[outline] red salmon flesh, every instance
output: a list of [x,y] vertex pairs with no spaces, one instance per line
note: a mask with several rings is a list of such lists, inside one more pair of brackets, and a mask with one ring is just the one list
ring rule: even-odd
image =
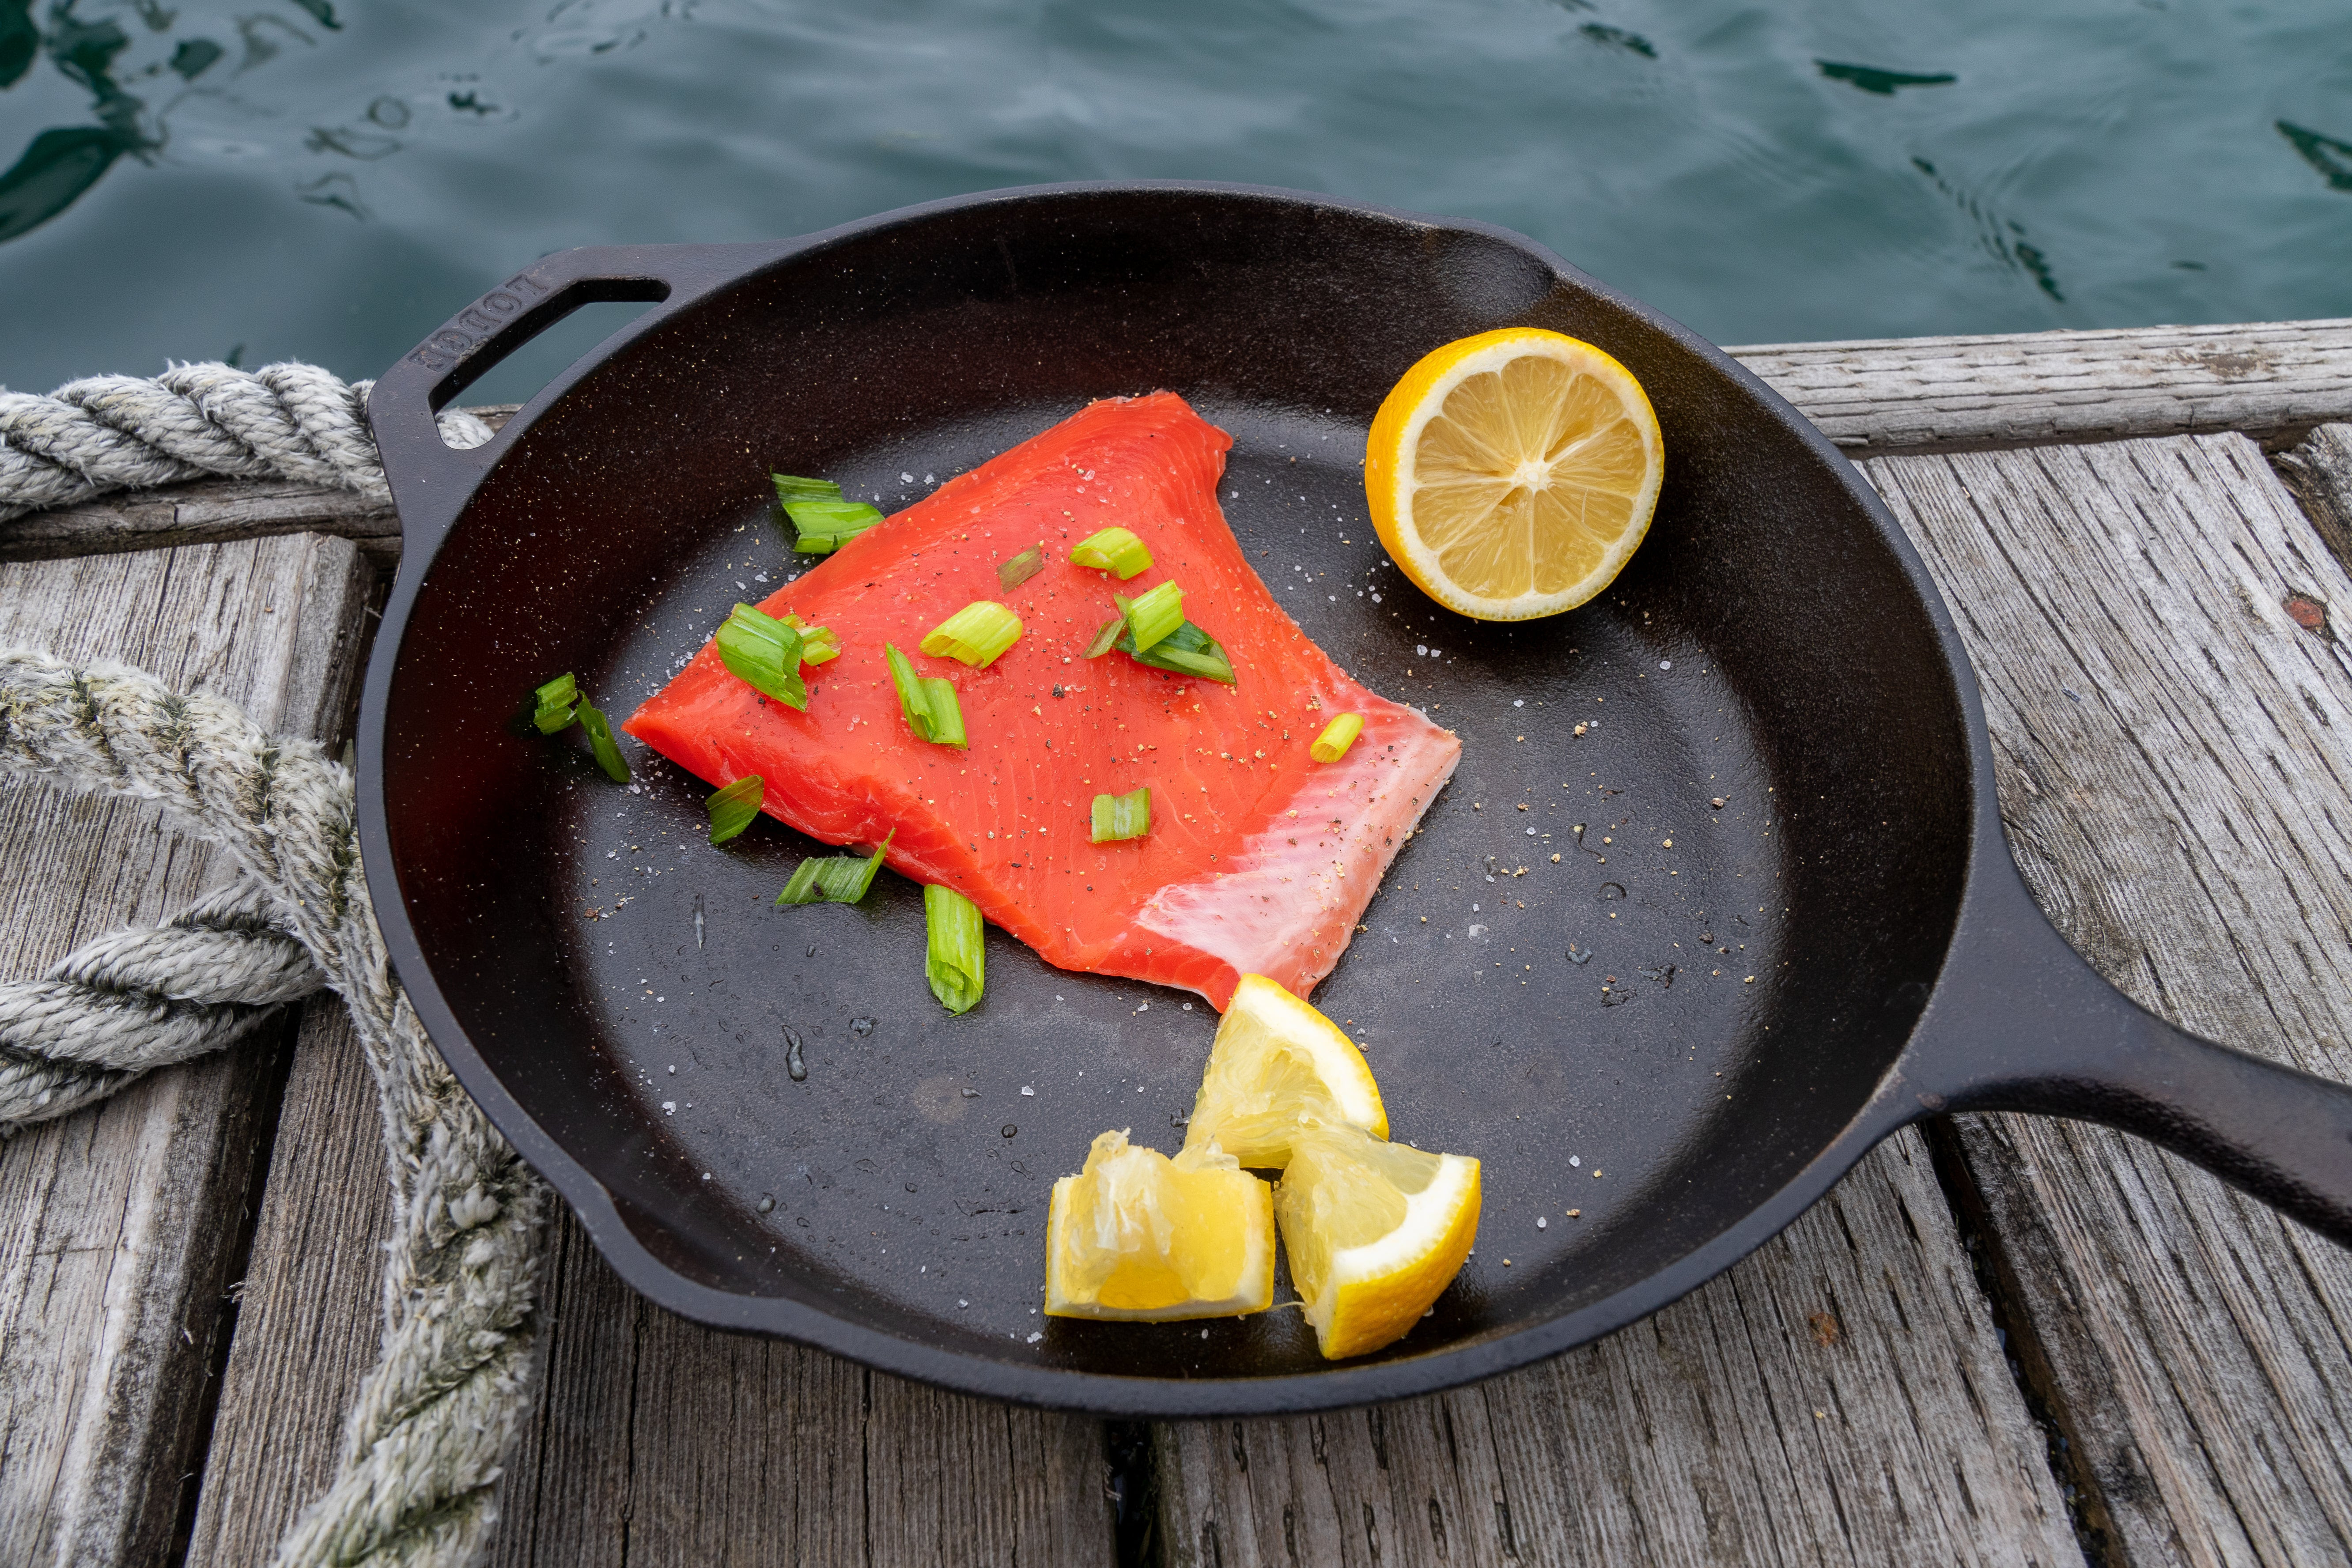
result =
[[[1242,973],[1265,973],[1303,998],[1335,967],[1383,874],[1460,758],[1456,736],[1350,679],[1292,622],[1246,561],[1215,499],[1230,437],[1166,392],[1096,403],[862,533],[759,606],[837,633],[840,658],[805,671],[812,692],[804,713],[767,700],[729,672],[710,644],[623,727],[714,787],[758,773],[767,814],[833,845],[870,847],[894,833],[887,864],[919,883],[950,886],[1055,965],[1194,990],[1222,1010]],[[1186,616],[1223,644],[1238,677],[1234,686],[1145,668],[1118,651],[1090,661],[1082,653],[1119,591],[1131,598],[1166,579],[1184,589]],[[961,751],[919,741],[905,721],[885,658],[886,643],[955,686],[971,744]],[[919,653],[923,636],[965,605],[983,598],[1009,605],[1025,627],[1014,647],[983,670]],[[1068,563],[1072,546],[1112,524],[1130,529],[1150,548],[1154,566],[1129,582]],[[1092,798],[1150,787],[1151,831],[1138,841],[1089,843]],[[1313,763],[1307,747],[1333,717],[1360,712],[1365,730],[1339,763]],[[1009,592],[999,584],[998,563],[1042,543],[1046,567]]]

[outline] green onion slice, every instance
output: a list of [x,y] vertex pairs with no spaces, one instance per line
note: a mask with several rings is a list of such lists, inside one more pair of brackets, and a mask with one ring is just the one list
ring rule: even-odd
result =
[[1127,625],[1127,634],[1134,652],[1147,651],[1185,623],[1182,608],[1183,591],[1171,581],[1161,583],[1131,601],[1115,595],[1114,599]]
[[630,771],[620,752],[606,718],[601,710],[583,700],[578,707],[578,719],[590,738],[595,759],[605,773],[616,784],[629,783]]
[[764,795],[764,783],[761,774],[749,774],[736,780],[709,796],[706,803],[710,821],[709,843],[717,847],[741,834],[758,815]]
[[800,710],[806,710],[809,691],[799,670],[803,656],[803,637],[794,627],[746,604],[738,603],[714,637],[721,660],[731,673],[770,698]]
[[1084,651],[1083,657],[1092,660],[1109,653],[1126,633],[1126,620],[1122,615],[1107,621],[1097,628]]
[[1034,545],[1000,563],[997,568],[1001,589],[1008,593],[1044,570],[1045,563],[1041,546]]
[[1309,747],[1310,757],[1317,763],[1330,763],[1341,759],[1363,730],[1365,721],[1360,714],[1351,712],[1339,715],[1329,722]]
[[886,645],[886,654],[905,718],[917,737],[933,743],[962,747],[968,742],[955,689],[946,679],[918,676],[908,658],[892,645]]
[[802,640],[801,663],[803,668],[820,665],[839,657],[841,649],[838,635],[828,627],[807,626],[797,614],[788,613],[782,618],[783,624],[795,631]]
[[798,501],[831,500],[839,501],[845,498],[837,482],[772,473],[772,481],[780,501],[787,504]]
[[794,549],[802,552],[828,552],[882,520],[884,514],[868,503],[845,499],[837,483],[772,473],[772,481],[782,508],[798,532]]
[[926,977],[935,996],[950,1014],[962,1015],[981,1001],[984,986],[984,923],[977,906],[965,896],[941,885],[929,885],[924,890],[927,933]]
[[578,695],[574,676],[568,672],[535,689],[534,725],[541,734],[553,734],[569,726],[573,721]]
[[894,833],[878,845],[870,857],[843,856],[804,858],[774,902],[778,907],[828,901],[856,904],[866,896],[881,865]]
[[1222,645],[1188,620],[1160,642],[1139,653],[1130,639],[1123,635],[1115,641],[1116,648],[1129,655],[1137,663],[1175,673],[1201,677],[1234,685],[1235,678],[1232,664]]
[[951,657],[971,667],[986,668],[1012,646],[1022,634],[1023,623],[1008,607],[992,601],[977,601],[962,608],[923,637],[919,646],[925,656]]
[[1148,835],[1150,826],[1150,792],[1147,785],[1124,795],[1097,794],[1091,804],[1091,841],[1097,844],[1134,839]]
[[1130,579],[1152,564],[1152,556],[1139,537],[1121,526],[1100,531],[1073,548],[1070,558],[1074,565],[1112,571],[1123,581]]

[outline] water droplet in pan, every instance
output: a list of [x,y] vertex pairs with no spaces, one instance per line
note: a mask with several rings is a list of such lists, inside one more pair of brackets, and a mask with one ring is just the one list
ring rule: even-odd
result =
[[805,1081],[807,1070],[803,1053],[803,1040],[794,1031],[787,1027],[783,1032],[787,1048],[786,1065],[789,1076],[794,1081]]
[[1598,890],[1598,896],[1601,900],[1606,901],[1624,899],[1627,895],[1626,889],[1621,884],[1612,881],[1602,883]]

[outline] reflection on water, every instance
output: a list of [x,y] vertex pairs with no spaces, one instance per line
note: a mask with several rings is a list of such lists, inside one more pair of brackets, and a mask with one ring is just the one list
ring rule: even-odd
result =
[[154,369],[164,357],[312,357],[352,375],[373,374],[490,280],[544,251],[582,243],[772,237],[962,191],[1064,178],[1198,177],[1292,185],[1510,225],[1722,341],[2352,314],[2352,90],[2340,0],[2289,0],[2231,10],[2152,0],[1995,0],[1935,8],[1884,0],[0,0],[0,288],[15,308],[0,338],[0,384],[41,387],[90,371]]

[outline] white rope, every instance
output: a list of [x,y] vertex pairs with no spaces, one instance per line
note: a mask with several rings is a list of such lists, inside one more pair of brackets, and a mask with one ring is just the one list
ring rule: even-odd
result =
[[272,1016],[277,1005],[319,990],[324,979],[299,943],[268,925],[267,897],[253,884],[242,883],[206,899],[161,929],[111,933],[79,949],[38,981],[0,985],[0,1138],[26,1123],[57,1117],[109,1095],[150,1068],[189,1059],[227,1047]]
[[[372,382],[347,384],[319,367],[287,362],[248,372],[218,363],[173,364],[160,377],[98,376],[70,382],[46,396],[0,390],[0,522],[34,510],[79,502],[117,489],[152,487],[208,476],[281,479],[388,500],[389,493],[364,413]],[[444,439],[457,447],[478,447],[491,437],[490,428],[473,415],[450,410],[438,416]]]
[[[81,948],[39,981],[0,986],[0,1134],[103,1097],[142,1072],[226,1046],[257,1026],[275,1005],[326,984],[345,1001],[377,1089],[395,1211],[382,1289],[382,1352],[349,1414],[336,1477],[280,1542],[278,1568],[357,1564],[458,1568],[479,1558],[496,1515],[496,1486],[535,1384],[537,1252],[547,1193],[447,1070],[391,973],[359,864],[351,777],[310,742],[271,738],[225,700],[177,695],[144,673],[112,665],[73,666],[34,651],[0,648],[0,773],[35,775],[79,792],[156,801],[187,828],[219,845],[245,879],[162,929],[116,933]],[[367,387],[291,363],[248,374],[220,365],[182,365],[153,380],[106,376],[70,384],[49,399],[0,393],[0,520],[118,488],[173,482],[204,474],[268,475],[383,495],[383,479],[362,416]],[[471,416],[442,416],[446,439],[478,446],[490,432]]]

